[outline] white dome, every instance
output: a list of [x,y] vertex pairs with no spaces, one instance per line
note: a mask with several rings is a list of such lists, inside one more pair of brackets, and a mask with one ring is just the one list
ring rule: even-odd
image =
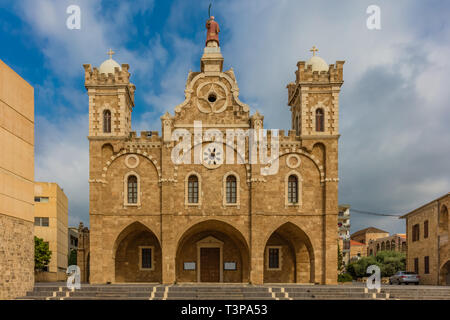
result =
[[320,72],[325,71],[329,71],[329,67],[325,60],[317,56],[313,56],[310,60],[307,61],[306,66],[307,68],[310,64],[312,66],[312,70],[313,72],[316,71]]
[[103,62],[100,67],[99,70],[100,73],[108,74],[110,73],[114,74],[115,72],[115,68],[118,67],[120,71],[121,69],[121,68],[119,64],[114,60],[112,58]]

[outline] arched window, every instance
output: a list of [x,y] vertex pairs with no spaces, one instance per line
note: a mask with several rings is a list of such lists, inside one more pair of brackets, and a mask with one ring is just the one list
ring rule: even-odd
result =
[[105,110],[103,113],[103,132],[106,133],[111,133],[111,113],[109,110]]
[[381,251],[385,251],[386,247],[385,249],[385,242],[382,242],[381,247]]
[[380,245],[378,244],[377,243],[376,248],[377,252],[380,251]]
[[300,120],[298,115],[296,118],[296,135],[300,135],[300,130],[301,132],[300,125]]
[[324,132],[324,110],[320,108],[316,110],[316,131],[319,132]]
[[134,175],[130,175],[128,178],[127,183],[128,189],[128,203],[131,204],[137,204],[138,202],[138,181],[136,176]]
[[236,177],[233,175],[229,175],[226,179],[226,202],[229,203],[236,203],[237,201],[237,184]]
[[288,179],[288,202],[293,204],[298,203],[298,180],[297,176],[293,175],[290,175]]
[[198,203],[199,198],[198,196],[199,192],[199,188],[198,177],[195,175],[191,175],[188,180],[188,203]]

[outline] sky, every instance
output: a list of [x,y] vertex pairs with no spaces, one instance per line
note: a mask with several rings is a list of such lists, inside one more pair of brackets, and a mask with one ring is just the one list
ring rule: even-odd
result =
[[[355,209],[386,214],[404,214],[450,191],[450,93],[447,80],[450,70],[450,2],[443,0],[347,0],[343,1],[263,0],[213,0],[212,13],[221,26],[220,38],[225,70],[233,67],[240,89],[240,99],[265,116],[265,128],[290,130],[290,113],[287,104],[287,84],[294,81],[297,61],[307,61],[311,55],[310,49],[314,44],[319,50],[318,55],[331,64],[338,60],[345,60],[343,85],[340,97],[339,183],[339,202],[349,204]],[[116,53],[113,58],[120,63],[128,63],[136,88],[136,103],[132,117],[132,130],[160,130],[160,116],[184,101],[184,90],[188,72],[199,70],[206,32],[205,28],[210,0],[136,0],[132,1],[92,0],[0,0],[0,58],[35,88],[35,181],[57,182],[69,198],[69,224],[76,227],[80,221],[89,226],[89,206],[88,100],[84,84],[84,63],[98,66],[109,57],[105,54],[111,47]],[[370,225],[394,233],[405,233],[405,221],[396,217],[372,216],[351,212],[351,233]],[[72,4],[81,8],[81,30],[71,30],[66,27],[67,9]],[[366,11],[370,4],[380,7],[381,30],[368,30],[366,23],[370,15]]]

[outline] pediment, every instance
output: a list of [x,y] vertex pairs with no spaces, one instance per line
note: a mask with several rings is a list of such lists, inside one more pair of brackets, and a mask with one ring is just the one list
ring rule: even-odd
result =
[[204,238],[201,240],[196,243],[198,244],[219,244],[223,245],[223,242],[212,236],[207,236],[209,237]]

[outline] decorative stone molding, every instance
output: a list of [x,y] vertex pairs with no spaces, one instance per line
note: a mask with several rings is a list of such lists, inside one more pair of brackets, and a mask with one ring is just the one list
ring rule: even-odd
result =
[[[219,82],[205,82],[198,86],[196,94],[197,94],[197,107],[201,112],[206,113],[220,113],[226,110],[228,103],[228,89],[222,82],[218,81]],[[210,86],[208,90],[204,96],[201,92],[202,88]],[[207,104],[208,108],[205,107]]]
[[107,181],[102,179],[89,179],[88,182],[91,183],[96,183],[107,184]]
[[[141,179],[138,173],[134,172],[135,171],[131,171],[124,175],[124,189],[123,194],[124,204],[124,208],[127,207],[140,207],[141,205],[141,197],[142,199],[141,190]],[[128,178],[131,176],[136,176],[137,180],[137,203],[129,203],[128,200]]]
[[139,157],[134,154],[131,154],[126,156],[124,162],[126,166],[130,169],[134,169],[139,166]]
[[[285,207],[296,207],[300,208],[302,205],[302,180],[303,180],[299,172],[294,170],[293,170],[289,172],[288,172],[285,177]],[[297,198],[298,202],[296,203],[291,203],[289,202],[288,193],[288,180],[291,175],[293,175],[297,177]]]
[[301,162],[300,156],[298,154],[292,153],[293,154],[289,154],[286,158],[286,164],[289,168],[294,169],[298,168],[300,166]]
[[118,158],[124,155],[131,154],[135,154],[143,156],[143,157],[148,159],[154,165],[158,175],[158,179],[161,180],[162,177],[161,172],[161,168],[158,164],[157,160],[154,159],[152,155],[151,155],[146,152],[141,151],[140,149],[136,150],[125,150],[125,149],[115,155],[111,156],[110,160],[106,162],[105,166],[103,168],[102,178],[106,178],[107,173],[109,168],[114,161]]
[[[195,76],[191,81],[186,84],[185,95],[185,101],[180,104],[181,105],[176,106],[175,111],[176,113],[180,113],[183,108],[187,106],[192,99],[192,93],[194,93],[194,87],[197,81],[206,77],[217,77],[225,79],[229,83],[231,87],[231,93],[234,99],[235,103],[241,107],[243,112],[247,113],[250,111],[250,107],[246,104],[241,102],[239,99],[239,89],[235,80],[231,78],[228,74],[221,72],[209,72],[208,74],[204,73],[200,73]],[[188,81],[190,78],[188,76]]]
[[[194,171],[191,171],[186,175],[185,180],[185,207],[195,206],[197,207],[201,207],[202,201],[202,179],[200,174]],[[189,196],[188,192],[189,188],[188,187],[189,177],[193,175],[195,175],[198,179],[198,203],[189,203]]]
[[[310,134],[319,135],[328,135],[332,133],[329,128],[330,128],[331,124],[329,118],[330,108],[324,104],[329,102],[331,98],[326,98],[321,101],[317,102],[316,106],[311,107],[310,113],[308,119],[310,120],[309,124]],[[316,131],[316,110],[321,108],[324,112],[324,132]]]

